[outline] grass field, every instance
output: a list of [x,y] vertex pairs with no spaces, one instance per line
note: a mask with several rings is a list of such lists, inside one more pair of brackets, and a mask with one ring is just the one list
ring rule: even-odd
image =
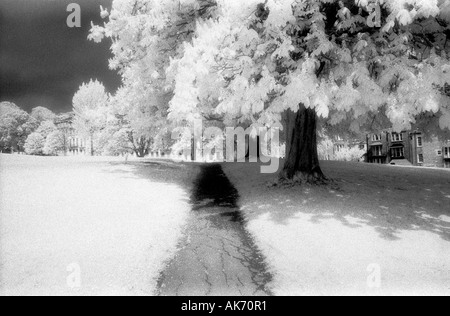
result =
[[173,255],[189,210],[188,196],[180,183],[187,174],[183,166],[157,165],[132,162],[128,164],[116,159],[59,157],[54,158],[0,155],[0,294],[25,295],[146,295],[155,293],[157,277],[165,262]]
[[261,175],[258,164],[224,164],[224,171],[240,192],[240,205],[248,221],[248,228],[265,255],[275,276],[273,291],[279,295],[331,294],[382,295],[407,294],[430,295],[450,295],[450,170],[399,167],[358,163],[327,162],[322,164],[326,175],[335,180],[335,185],[318,187],[306,185],[288,188],[284,187],[268,187],[267,183],[273,181],[273,175]]

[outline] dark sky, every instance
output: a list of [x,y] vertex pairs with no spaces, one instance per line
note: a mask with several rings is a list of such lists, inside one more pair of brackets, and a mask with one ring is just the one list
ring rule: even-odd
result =
[[[112,0],[0,0],[0,101],[11,101],[28,111],[37,106],[44,106],[58,113],[70,111],[73,96],[83,82],[88,82],[90,78],[97,79],[104,83],[109,92],[114,92],[120,84],[120,78],[115,71],[109,70],[108,61],[111,57],[109,40],[98,44],[87,40],[91,22],[102,25],[103,21],[100,17],[100,4],[110,9]],[[69,3],[78,3],[81,7],[82,28],[69,28],[65,22],[70,12],[65,11]]]

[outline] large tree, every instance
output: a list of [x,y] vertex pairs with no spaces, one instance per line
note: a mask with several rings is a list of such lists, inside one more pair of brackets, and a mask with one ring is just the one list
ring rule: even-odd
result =
[[139,157],[147,154],[152,144],[159,144],[161,139],[164,139],[172,124],[168,119],[169,102],[173,95],[173,89],[172,80],[166,76],[167,69],[170,65],[171,59],[178,58],[184,52],[184,41],[189,42],[194,34],[198,20],[212,18],[212,13],[216,7],[216,2],[211,0],[190,1],[128,0],[116,0],[110,13],[103,11],[102,16],[109,19],[104,27],[93,26],[89,38],[97,42],[101,41],[106,37],[111,39],[113,43],[111,47],[114,56],[110,61],[110,67],[118,71],[122,77],[123,84],[113,97],[111,104],[115,109],[117,115],[124,117],[128,123],[129,133],[129,139],[135,152]]
[[176,69],[176,84],[175,95],[171,105],[172,115],[178,118],[207,110],[219,115],[271,125],[283,121],[287,143],[286,160],[280,177],[290,179],[297,178],[311,180],[324,178],[318,159],[316,130],[318,117],[322,117],[334,125],[351,118],[353,128],[368,124],[374,116],[384,115],[389,118],[395,130],[408,129],[421,113],[432,112],[440,116],[440,127],[444,129],[450,126],[448,87],[450,80],[447,36],[449,32],[447,2],[427,1],[371,1],[340,1],[267,1],[248,1],[245,5],[237,1],[223,1],[218,19],[200,22],[195,39],[187,45],[183,57],[172,62],[172,68]]
[[90,138],[90,152],[93,157],[94,153],[94,138],[101,129],[105,127],[107,116],[107,108],[109,100],[109,96],[103,84],[96,80],[92,80],[88,83],[83,83],[73,98],[73,110],[75,114],[74,122],[73,123],[76,130],[80,133]]
[[135,86],[128,85],[121,87],[111,99],[110,109],[113,119],[109,122],[113,124],[114,133],[123,130],[119,133],[121,140],[126,134],[131,148],[138,157],[143,157],[149,154],[150,148],[156,139],[161,136],[168,124],[167,117],[167,105],[169,100],[168,96],[162,93],[156,93],[154,91],[148,91],[142,90]]
[[195,118],[215,118],[228,124],[255,123],[272,126],[283,122],[287,145],[286,159],[281,178],[314,180],[324,178],[318,159],[316,130],[318,117],[332,125],[350,120],[353,129],[369,124],[379,115],[388,118],[396,131],[410,128],[424,117],[432,117],[441,129],[450,129],[450,110],[449,87],[450,82],[449,43],[450,2],[445,0],[353,0],[343,1],[319,0],[250,0],[245,2],[238,0],[196,1],[116,0],[105,28],[93,27],[92,38],[98,39],[105,35],[113,38],[112,48],[115,55],[111,65],[121,70],[125,83],[135,82],[142,91],[162,92],[164,88],[173,93],[168,118],[178,123]]

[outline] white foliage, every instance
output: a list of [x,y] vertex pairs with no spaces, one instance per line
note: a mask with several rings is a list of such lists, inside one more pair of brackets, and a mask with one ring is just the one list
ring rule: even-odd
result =
[[100,15],[102,19],[106,19],[109,15],[109,13],[107,9],[103,8],[104,7],[100,5],[100,11],[101,11]]
[[448,22],[450,23],[450,0],[443,0],[442,2],[441,0],[440,11],[440,16]]
[[29,155],[42,155],[45,143],[45,138],[39,133],[33,133],[28,136],[24,146],[25,152]]
[[[445,99],[438,90],[450,82],[450,70],[447,56],[431,53],[429,58],[422,58],[413,43],[416,27],[428,33],[443,32],[434,17],[450,17],[450,0],[360,0],[355,3],[367,11],[372,4],[379,4],[388,15],[384,17],[380,33],[362,32],[358,34],[328,34],[322,5],[332,1],[288,0],[219,0],[206,19],[197,16],[198,9],[208,1],[188,0],[141,0],[115,0],[110,14],[102,8],[102,16],[108,19],[104,27],[93,26],[89,37],[97,42],[106,37],[113,39],[111,67],[120,71],[125,85],[116,98],[125,104],[138,126],[149,128],[150,123],[164,122],[167,117],[177,124],[196,118],[214,115],[230,121],[243,121],[273,124],[281,119],[281,113],[287,109],[298,110],[300,104],[316,110],[317,114],[335,124],[345,119],[350,111],[355,119],[362,120],[369,112],[375,113],[386,105],[387,115],[397,129],[405,129],[423,112],[443,113],[441,121],[446,122]],[[259,4],[264,4],[269,13],[266,19],[257,18],[255,12]],[[159,97],[165,93],[171,96],[167,99]],[[445,38],[441,36],[439,46],[443,45]]]
[[88,37],[89,40],[93,40],[95,43],[99,43],[103,40],[105,35],[104,32],[104,28],[99,26],[95,25],[91,22],[91,28],[90,33]]
[[275,29],[286,26],[288,22],[289,23],[295,22],[296,20],[293,14],[292,7],[294,0],[267,0],[267,6],[270,10],[270,14],[266,23],[271,27]]

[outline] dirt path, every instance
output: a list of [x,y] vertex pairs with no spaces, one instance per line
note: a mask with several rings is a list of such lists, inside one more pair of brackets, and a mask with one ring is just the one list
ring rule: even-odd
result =
[[263,296],[271,294],[267,287],[272,278],[266,267],[263,258],[245,229],[243,220],[237,206],[238,192],[226,177],[220,165],[203,165],[194,185],[194,191],[191,198],[193,209],[181,248],[176,256],[162,273],[159,282],[159,294],[163,296],[197,296],[254,295]]

